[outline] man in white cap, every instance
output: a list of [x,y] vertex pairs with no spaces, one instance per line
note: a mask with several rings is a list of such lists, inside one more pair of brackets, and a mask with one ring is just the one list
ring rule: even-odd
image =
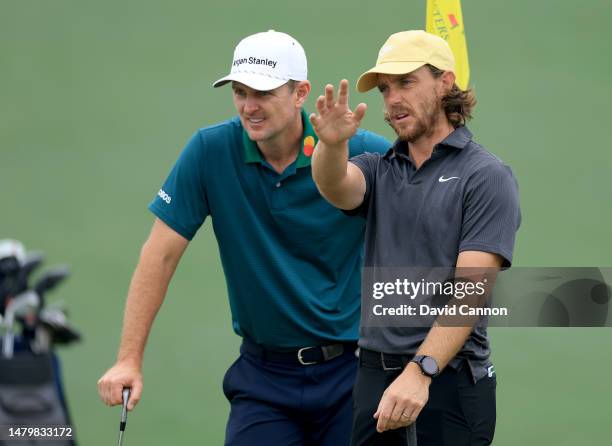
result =
[[[225,436],[227,445],[341,445],[349,443],[352,415],[352,386],[357,368],[355,353],[358,332],[361,253],[364,224],[329,205],[319,194],[311,177],[310,162],[317,138],[302,108],[312,88],[307,79],[307,60],[302,46],[288,34],[271,31],[248,36],[236,46],[230,74],[214,83],[215,87],[231,83],[237,116],[222,123],[198,130],[188,143],[149,208],[157,218],[145,244],[128,293],[122,339],[116,364],[98,381],[100,398],[109,405],[120,404],[122,387],[132,387],[130,410],[140,400],[142,389],[142,359],[148,333],[174,271],[186,247],[207,216],[211,216],[227,283],[234,330],[243,339],[240,355],[224,376],[223,391],[232,405]],[[383,138],[362,130],[350,138],[349,149],[354,156],[369,151],[384,152],[391,144]]]
[[[313,177],[323,197],[350,215],[362,216],[366,221],[364,267],[389,274],[401,268],[416,283],[425,277],[416,273],[456,267],[455,279],[465,277],[466,268],[476,268],[477,277],[494,275],[499,267],[510,267],[520,216],[517,184],[509,167],[472,140],[472,135],[465,126],[475,102],[472,92],[462,90],[455,84],[454,59],[448,44],[440,37],[421,31],[407,31],[391,35],[380,50],[376,66],[360,77],[356,88],[363,93],[377,86],[383,97],[386,119],[399,138],[386,154],[364,154],[352,158],[347,146],[365,113],[365,104],[359,104],[353,113],[348,107],[347,81],[341,82],[337,101],[331,84],[317,101],[318,115],[310,116],[319,141],[313,157]],[[398,305],[393,310],[411,301],[394,292],[373,304],[373,295],[363,292],[360,334],[360,366],[354,391],[355,409],[352,445],[405,445],[415,422],[419,445],[483,445],[492,443],[495,426],[495,373],[489,359],[490,351],[485,321],[458,320],[438,319],[431,325],[421,325],[400,312],[383,311],[387,301]]]

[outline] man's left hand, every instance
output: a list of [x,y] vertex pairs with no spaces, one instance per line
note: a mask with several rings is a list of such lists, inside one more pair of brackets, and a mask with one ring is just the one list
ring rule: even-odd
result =
[[375,414],[374,418],[378,420],[376,429],[380,433],[385,431],[399,428],[407,426],[415,422],[422,409],[428,401],[431,378],[422,374],[419,366],[411,361],[403,371],[384,392]]

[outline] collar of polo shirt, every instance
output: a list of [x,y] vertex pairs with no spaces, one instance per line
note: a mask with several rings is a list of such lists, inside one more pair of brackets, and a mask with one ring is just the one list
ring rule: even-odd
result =
[[[438,145],[452,148],[461,149],[465,148],[472,138],[472,132],[465,126],[459,126],[444,139],[444,140],[437,144]],[[406,156],[409,156],[407,142],[397,139],[393,145],[384,156],[389,157],[398,154]]]
[[[300,151],[299,151],[296,163],[296,168],[305,167],[311,165],[311,156],[318,141],[317,137],[305,111],[301,110],[302,121],[304,129],[302,140],[302,146]],[[247,132],[243,128],[243,142],[245,158],[245,163],[261,163],[263,159],[258,148],[256,143],[250,139]]]

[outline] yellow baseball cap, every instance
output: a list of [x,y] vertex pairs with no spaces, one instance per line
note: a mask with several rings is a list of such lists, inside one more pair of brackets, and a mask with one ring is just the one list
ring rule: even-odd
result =
[[436,35],[420,30],[412,30],[392,34],[381,48],[376,62],[376,66],[361,75],[357,82],[357,91],[365,92],[377,86],[377,74],[407,74],[426,64],[429,64],[441,70],[455,72],[455,60],[451,48],[444,39]]

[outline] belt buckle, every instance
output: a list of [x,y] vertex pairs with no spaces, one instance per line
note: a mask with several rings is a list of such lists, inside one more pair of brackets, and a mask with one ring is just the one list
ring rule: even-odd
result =
[[306,350],[317,348],[315,346],[311,346],[309,347],[304,347],[298,350],[297,355],[298,362],[302,365],[310,365],[317,364],[316,360],[312,362],[307,362],[303,360],[302,353]]
[[401,366],[397,367],[387,367],[385,363],[384,354],[385,353],[381,352],[380,355],[382,367],[384,371],[390,371],[401,370],[402,368]]

